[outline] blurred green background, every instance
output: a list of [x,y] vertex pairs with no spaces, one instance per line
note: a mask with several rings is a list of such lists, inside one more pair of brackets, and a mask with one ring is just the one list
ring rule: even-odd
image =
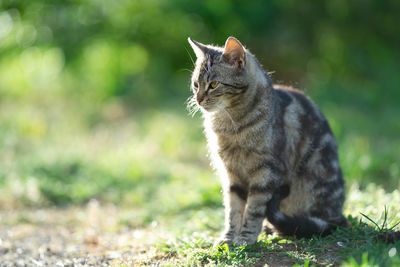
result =
[[202,42],[222,45],[229,35],[237,37],[253,52],[268,71],[273,71],[272,80],[300,88],[310,95],[328,117],[339,143],[340,158],[348,188],[354,183],[363,188],[372,182],[390,192],[399,189],[400,165],[400,74],[400,29],[399,25],[400,1],[387,1],[296,1],[292,0],[252,1],[114,0],[70,0],[66,1],[2,0],[0,4],[0,207],[16,207],[82,204],[93,198],[137,209],[138,223],[146,223],[158,214],[170,214],[186,209],[221,206],[220,184],[209,165],[200,116],[188,117],[185,101],[190,96],[189,83],[193,54],[187,42],[188,36]]

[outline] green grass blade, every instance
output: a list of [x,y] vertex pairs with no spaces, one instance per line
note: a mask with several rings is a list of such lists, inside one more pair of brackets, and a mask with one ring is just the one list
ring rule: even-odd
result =
[[365,214],[364,214],[360,212],[360,214],[376,226],[378,230],[380,229],[379,225],[373,220]]

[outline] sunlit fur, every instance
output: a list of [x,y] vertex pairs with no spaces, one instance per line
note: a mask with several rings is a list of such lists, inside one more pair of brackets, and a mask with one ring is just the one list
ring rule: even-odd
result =
[[[346,221],[341,213],[344,200],[344,184],[337,154],[337,144],[326,119],[311,100],[295,89],[274,85],[255,57],[234,38],[228,38],[224,47],[207,46],[188,39],[196,54],[197,58],[191,81],[193,96],[188,101],[188,107],[192,114],[201,109],[212,163],[221,178],[224,194],[225,216],[225,229],[218,243],[254,244],[265,219],[282,234],[308,237],[314,234],[319,235],[329,234],[338,225],[345,225]],[[212,82],[220,82],[215,89],[208,86]]]

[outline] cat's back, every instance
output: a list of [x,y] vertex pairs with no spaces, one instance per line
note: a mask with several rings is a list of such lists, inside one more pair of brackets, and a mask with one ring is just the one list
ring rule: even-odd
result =
[[337,160],[337,144],[327,120],[314,102],[300,91],[287,86],[275,85],[274,92],[276,99],[276,129],[281,129],[279,135],[281,136],[279,142],[286,145],[281,151],[285,151],[286,160],[291,169],[297,169],[297,175],[302,173],[304,166],[313,167],[310,160],[329,156],[329,160]]
[[278,104],[281,105],[285,112],[288,111],[290,112],[291,109],[296,109],[298,114],[301,114],[320,118],[320,119],[324,118],[321,112],[315,103],[301,91],[292,87],[283,85],[274,85],[274,91]]
[[301,130],[304,134],[309,134],[317,132],[321,134],[332,133],[328,123],[325,117],[315,103],[301,91],[284,85],[274,85],[274,91],[276,106],[276,116],[278,121],[281,116],[283,125],[288,130],[287,134],[296,134],[292,131],[297,131]]

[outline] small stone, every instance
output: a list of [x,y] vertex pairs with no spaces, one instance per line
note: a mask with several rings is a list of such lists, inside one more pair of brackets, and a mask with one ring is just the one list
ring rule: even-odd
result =
[[4,255],[8,253],[9,251],[9,249],[7,248],[3,249],[0,249],[0,255]]
[[391,257],[391,258],[395,256],[397,252],[397,249],[394,247],[390,249],[388,253],[389,257]]
[[16,261],[16,265],[19,266],[25,266],[24,260],[20,259]]
[[121,257],[122,256],[121,253],[120,253],[116,251],[112,251],[108,253],[108,258],[111,259],[117,259]]
[[40,262],[32,258],[33,259],[31,259],[34,264],[38,266],[42,266],[44,265]]

